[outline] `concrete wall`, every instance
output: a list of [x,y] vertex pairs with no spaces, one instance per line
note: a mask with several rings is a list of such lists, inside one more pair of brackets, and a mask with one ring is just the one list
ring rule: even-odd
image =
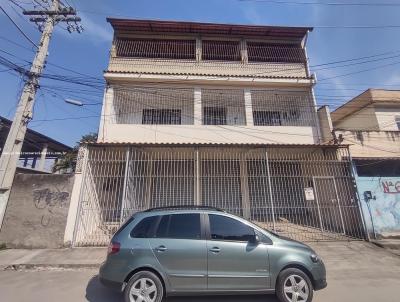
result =
[[329,108],[328,106],[324,106],[320,108],[319,108],[317,112],[318,117],[321,131],[321,138],[323,143],[329,142],[332,141],[333,137],[332,133],[333,127]]
[[377,107],[375,110],[376,116],[379,126],[380,130],[385,131],[398,131],[400,130],[397,125],[396,122],[396,117],[400,117],[400,107]]
[[45,175],[17,174],[14,181],[2,228],[0,232],[0,242],[6,243],[7,247],[26,248],[55,248],[63,246],[63,240],[71,196],[74,179],[74,175]]
[[[368,230],[372,233],[375,232],[378,236],[394,234],[400,233],[400,177],[357,177],[357,183],[358,189],[361,200],[362,207]],[[367,201],[364,194],[367,191],[371,191],[373,199]]]
[[352,114],[337,122],[334,122],[334,129],[365,130],[379,130],[379,126],[377,118],[375,114],[375,107],[367,107],[357,112]]
[[345,131],[335,130],[337,138],[342,134],[343,140],[343,144],[349,144],[352,157],[354,158],[359,157],[382,158],[387,157],[391,158],[396,157],[400,157],[400,131]]

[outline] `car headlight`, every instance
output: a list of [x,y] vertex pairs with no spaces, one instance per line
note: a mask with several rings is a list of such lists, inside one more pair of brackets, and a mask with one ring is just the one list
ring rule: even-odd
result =
[[312,261],[312,262],[317,263],[321,260],[320,259],[318,255],[313,253],[313,254],[310,255],[310,257]]

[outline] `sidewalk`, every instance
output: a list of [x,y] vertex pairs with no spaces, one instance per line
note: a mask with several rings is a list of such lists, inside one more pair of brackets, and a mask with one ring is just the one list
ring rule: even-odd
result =
[[0,270],[9,269],[14,269],[16,270],[26,268],[98,268],[105,259],[106,255],[106,248],[102,247],[103,248],[85,248],[63,249],[46,249],[32,250],[10,249],[0,251]]

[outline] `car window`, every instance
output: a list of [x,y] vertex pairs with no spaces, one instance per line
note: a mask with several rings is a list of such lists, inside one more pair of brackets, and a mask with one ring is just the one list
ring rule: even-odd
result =
[[134,228],[131,232],[130,234],[132,238],[149,238],[150,236],[150,232],[151,228],[156,222],[158,217],[156,216],[150,216],[152,217],[147,217],[141,220]]
[[114,235],[115,236],[119,235],[135,218],[136,217],[132,216],[127,220],[126,220],[122,225],[117,231]]
[[156,237],[159,238],[185,239],[201,239],[201,231],[200,214],[175,214],[163,216],[160,222],[156,233]]
[[210,228],[210,234],[212,240],[237,241],[243,241],[248,242],[254,235],[254,229],[239,221],[225,216],[209,214]]

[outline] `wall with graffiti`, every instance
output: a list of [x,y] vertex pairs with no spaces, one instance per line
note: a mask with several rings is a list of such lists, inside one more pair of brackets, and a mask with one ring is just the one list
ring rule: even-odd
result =
[[400,177],[357,177],[357,183],[358,189],[367,226],[370,233],[379,235],[389,235],[395,233],[400,233]]
[[5,243],[7,247],[22,248],[55,248],[63,246],[63,239],[68,212],[73,183],[73,176],[69,175],[45,175],[17,174],[15,178],[6,212],[5,218],[0,234],[0,243]]

